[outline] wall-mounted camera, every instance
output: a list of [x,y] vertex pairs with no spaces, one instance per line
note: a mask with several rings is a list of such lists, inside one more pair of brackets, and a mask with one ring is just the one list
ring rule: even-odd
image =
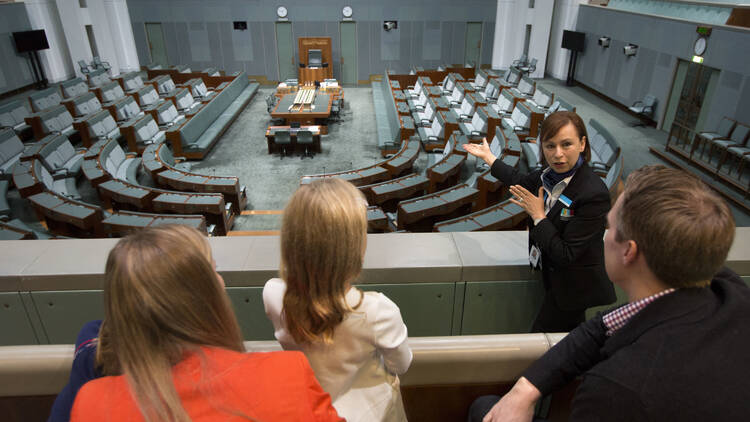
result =
[[386,31],[389,31],[397,29],[398,27],[397,21],[384,21],[383,25],[383,29]]
[[629,44],[625,46],[624,45],[623,50],[625,56],[634,56],[637,54],[638,46],[633,44]]
[[610,45],[611,40],[610,38],[605,36],[606,37],[601,37],[598,39],[598,43],[601,47],[606,48],[608,48]]

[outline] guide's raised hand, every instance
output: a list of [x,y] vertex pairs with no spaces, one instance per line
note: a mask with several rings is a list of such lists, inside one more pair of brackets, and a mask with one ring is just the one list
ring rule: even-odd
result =
[[482,140],[482,144],[473,144],[471,143],[463,144],[463,149],[470,154],[475,156],[481,159],[491,166],[494,162],[496,158],[492,153],[488,144],[485,137]]

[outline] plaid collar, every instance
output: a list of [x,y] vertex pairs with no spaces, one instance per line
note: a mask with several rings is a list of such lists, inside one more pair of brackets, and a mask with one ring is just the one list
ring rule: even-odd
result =
[[625,326],[631,318],[656,299],[673,292],[677,289],[671,288],[620,307],[602,317],[603,322],[607,330],[606,334],[608,337],[613,335],[618,330]]

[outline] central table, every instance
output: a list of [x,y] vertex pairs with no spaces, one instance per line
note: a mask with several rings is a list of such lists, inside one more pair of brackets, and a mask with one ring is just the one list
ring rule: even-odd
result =
[[286,126],[293,122],[297,122],[301,125],[320,125],[320,134],[327,134],[326,120],[330,116],[333,97],[332,95],[321,93],[317,91],[311,109],[307,110],[290,110],[295,99],[296,93],[291,93],[283,95],[275,108],[271,113],[271,117],[284,119]]

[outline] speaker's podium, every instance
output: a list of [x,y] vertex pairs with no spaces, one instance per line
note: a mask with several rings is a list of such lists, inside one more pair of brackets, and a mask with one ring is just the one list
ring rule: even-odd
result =
[[333,79],[331,37],[300,37],[298,40],[299,64],[299,73],[298,78],[301,85],[307,82],[321,82],[327,79]]

